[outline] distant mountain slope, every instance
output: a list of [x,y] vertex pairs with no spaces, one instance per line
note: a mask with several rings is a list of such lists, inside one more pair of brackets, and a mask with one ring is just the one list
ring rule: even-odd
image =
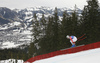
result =
[[18,16],[17,12],[14,11],[8,8],[4,7],[0,7],[0,25],[6,24],[16,21],[20,21],[18,17]]
[[4,18],[0,17],[0,25],[6,24],[12,22]]
[[17,17],[18,16],[16,12],[12,10],[11,10],[8,8],[4,7],[0,7],[0,16],[2,16],[4,18],[9,19],[13,19]]

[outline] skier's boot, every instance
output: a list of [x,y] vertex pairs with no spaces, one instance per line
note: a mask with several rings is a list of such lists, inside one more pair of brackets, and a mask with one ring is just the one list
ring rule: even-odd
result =
[[77,45],[73,45],[70,47],[75,47]]

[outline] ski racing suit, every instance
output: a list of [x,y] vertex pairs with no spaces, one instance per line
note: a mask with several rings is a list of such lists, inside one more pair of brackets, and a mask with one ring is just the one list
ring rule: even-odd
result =
[[75,42],[77,41],[77,37],[75,36],[70,36],[69,39],[70,37],[70,41],[72,45],[71,47],[75,47]]

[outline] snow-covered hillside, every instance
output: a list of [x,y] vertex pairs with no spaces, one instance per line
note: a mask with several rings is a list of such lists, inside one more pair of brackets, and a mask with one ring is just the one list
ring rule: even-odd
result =
[[23,27],[21,22],[14,22],[12,23],[5,24],[2,26],[0,26],[0,47],[1,49],[8,48],[15,48],[21,45],[25,44],[29,44],[31,39],[31,34],[30,30],[26,29],[24,28],[26,27]]
[[61,55],[53,57],[47,59],[39,60],[32,63],[100,63],[100,48],[96,48],[98,49],[93,49],[89,50],[76,53],[71,54]]

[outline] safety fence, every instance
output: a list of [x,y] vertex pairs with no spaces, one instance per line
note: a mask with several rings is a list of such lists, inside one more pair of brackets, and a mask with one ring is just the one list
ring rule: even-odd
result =
[[95,42],[97,43],[94,43],[86,45],[76,47],[72,48],[69,48],[57,51],[46,54],[41,55],[33,57],[24,62],[25,63],[31,63],[35,61],[48,58],[53,57],[58,55],[69,54],[78,52],[92,49],[99,48],[100,48],[100,42]]

